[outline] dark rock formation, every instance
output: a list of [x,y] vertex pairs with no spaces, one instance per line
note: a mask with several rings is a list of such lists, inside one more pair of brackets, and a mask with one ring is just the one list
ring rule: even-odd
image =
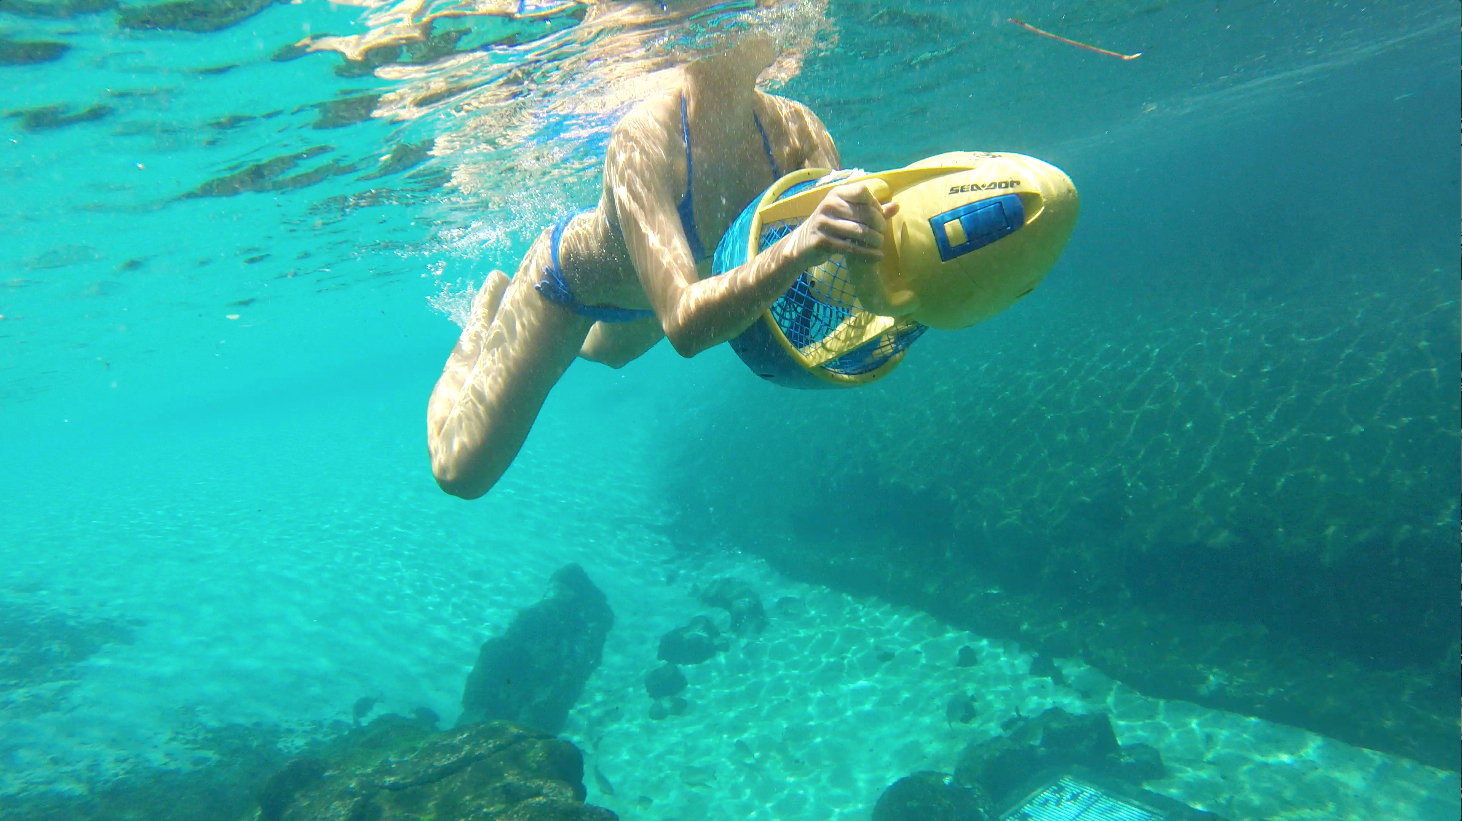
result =
[[668,663],[649,672],[646,676],[645,685],[648,695],[654,699],[664,698],[676,695],[685,689],[687,681],[683,673],[673,664]]
[[412,718],[423,723],[433,728],[439,723],[440,719],[439,715],[429,707],[421,706],[412,711]]
[[796,596],[783,596],[777,600],[774,606],[774,610],[780,617],[796,619],[807,615],[808,609],[806,602]]
[[291,760],[284,768],[269,777],[259,794],[260,817],[261,821],[279,821],[295,798],[296,794],[316,783],[324,776],[327,768],[325,763],[319,759],[311,757],[302,757]]
[[902,778],[886,789],[877,802],[872,815],[873,821],[984,821],[992,816],[988,799],[975,787],[959,785],[944,773],[924,771]]
[[670,631],[663,635],[659,643],[658,659],[675,664],[696,664],[706,661],[727,647],[726,643],[710,619],[704,616],[697,616],[686,625]]
[[250,192],[291,190],[311,186],[329,177],[355,172],[358,164],[335,160],[298,173],[290,173],[298,164],[334,150],[328,146],[313,146],[300,151],[271,158],[206,181],[192,191],[182,195],[178,199],[188,199],[202,197],[228,197]]
[[1121,748],[1106,714],[1074,715],[1053,707],[1037,717],[1020,720],[1006,736],[970,745],[961,754],[955,770],[955,780],[962,785],[977,786],[1002,806],[1019,797],[1018,793],[1036,776],[1044,771],[1077,768],[1139,786],[1144,780],[1161,777],[1164,771],[1157,751],[1145,745]]
[[767,619],[759,596],[747,583],[731,578],[721,578],[709,585],[700,595],[701,600],[711,606],[726,610],[731,614],[731,630],[739,636],[759,634],[767,625]]
[[361,176],[361,180],[372,180],[409,170],[429,158],[433,141],[425,139],[415,143],[400,143],[394,146],[389,153],[380,159],[377,170]]
[[1067,683],[1064,675],[1056,665],[1053,658],[1045,654],[1036,654],[1030,666],[1030,672],[1032,676],[1049,678],[1055,685],[1062,686]]
[[0,635],[5,637],[4,651],[0,653],[0,700],[10,716],[59,708],[49,704],[50,698],[40,695],[56,689],[51,684],[72,680],[78,677],[75,667],[108,646],[130,644],[140,623],[81,615],[48,607],[41,602],[7,597],[0,598]]
[[343,97],[314,105],[319,118],[310,126],[315,129],[332,129],[360,123],[370,119],[379,101],[381,94],[361,94]]
[[174,2],[126,7],[118,15],[117,24],[120,29],[207,32],[217,31],[244,21],[273,4],[276,0],[174,0]]
[[57,41],[14,40],[7,37],[0,37],[0,66],[22,65],[49,62],[59,59],[70,48],[67,44]]
[[1144,744],[1125,745],[1121,749],[1120,776],[1129,783],[1139,784],[1164,778],[1167,774],[1159,751],[1150,745]]
[[115,8],[118,4],[118,0],[0,0],[0,12],[22,17],[56,19],[67,19],[95,13]]
[[325,759],[298,759],[268,781],[260,799],[262,821],[406,821],[410,819],[531,819],[535,821],[615,821],[613,812],[584,804],[583,757],[571,743],[500,722],[478,724],[444,733],[433,731],[426,723],[389,715],[350,735],[348,744],[337,745]]
[[973,721],[977,713],[973,699],[967,693],[956,693],[949,698],[946,703],[946,720],[949,725],[957,724],[967,724]]
[[365,696],[356,700],[352,707],[352,720],[354,724],[358,726],[363,718],[367,716],[382,699],[377,696]]
[[6,112],[6,116],[18,119],[20,128],[29,132],[47,131],[99,120],[111,114],[113,110],[110,106],[103,104],[96,104],[75,112],[70,105],[62,103],[42,106]]
[[505,633],[482,644],[478,659],[466,683],[458,726],[495,719],[511,721],[552,735],[560,731],[587,678],[600,663],[604,641],[615,619],[605,597],[577,564],[570,564],[553,574],[548,596],[519,612]]

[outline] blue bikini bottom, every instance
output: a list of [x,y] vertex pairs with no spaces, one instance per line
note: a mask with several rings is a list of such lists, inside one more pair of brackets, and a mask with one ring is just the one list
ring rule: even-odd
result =
[[544,278],[535,284],[535,288],[543,297],[551,302],[568,308],[581,316],[601,322],[618,323],[652,318],[656,315],[652,310],[623,308],[614,306],[594,305],[585,305],[575,298],[562,272],[559,260],[559,247],[564,229],[577,214],[567,214],[558,220],[553,229],[550,239],[551,262],[543,268]]

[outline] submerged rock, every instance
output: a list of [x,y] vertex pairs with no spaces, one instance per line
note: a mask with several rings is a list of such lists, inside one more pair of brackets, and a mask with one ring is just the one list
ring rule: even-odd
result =
[[711,606],[727,610],[731,617],[731,630],[739,636],[758,634],[764,630],[768,622],[760,597],[747,583],[733,578],[721,578],[709,585],[701,594],[701,600]]
[[67,44],[58,41],[16,40],[0,36],[0,66],[23,65],[51,62],[60,58],[70,48]]
[[558,733],[591,672],[600,664],[604,641],[615,619],[605,597],[577,564],[570,564],[553,574],[547,597],[520,611],[503,635],[485,641],[480,650],[478,659],[467,681],[462,701],[463,712],[457,726],[497,719],[512,721],[546,733]]
[[213,32],[238,24],[273,4],[277,0],[174,0],[174,2],[126,7],[118,13],[117,26],[122,29],[187,31],[192,32]]
[[429,158],[433,142],[430,138],[414,143],[401,143],[394,146],[391,151],[380,159],[377,170],[361,176],[360,180],[372,180],[409,170]]
[[98,120],[110,115],[114,109],[104,104],[96,104],[77,111],[68,104],[53,104],[6,112],[6,116],[17,118],[22,129],[31,132],[52,130]]
[[363,718],[367,716],[382,699],[377,696],[366,696],[358,699],[353,703],[352,710],[352,720],[354,724],[358,726]]
[[659,642],[658,659],[675,664],[697,664],[708,660],[727,646],[725,641],[709,618],[705,616],[696,616],[688,624],[670,631],[663,635]]
[[967,693],[956,693],[950,697],[946,703],[946,719],[948,725],[970,723],[975,719],[977,712],[973,699]]
[[1107,714],[1074,715],[1053,707],[1037,717],[1020,719],[1010,727],[1007,735],[967,746],[960,756],[955,771],[955,780],[962,785],[978,787],[1002,806],[1014,799],[1035,775],[1043,771],[1075,767],[1137,786],[1145,780],[1161,776],[1163,768],[1156,750],[1141,744],[1127,749],[1119,746]]
[[1031,676],[1049,678],[1055,685],[1064,686],[1067,682],[1065,676],[1050,656],[1043,654],[1037,654],[1033,659],[1030,666],[1030,672]]
[[284,768],[274,774],[266,781],[259,794],[260,816],[261,821],[279,821],[299,792],[306,789],[322,779],[328,766],[318,758],[303,757],[291,760]]
[[313,105],[319,116],[311,127],[315,129],[332,129],[360,123],[370,119],[379,101],[381,94],[360,94],[344,97]]
[[76,666],[110,645],[130,644],[140,623],[93,617],[47,607],[38,602],[6,598],[0,598],[0,636],[6,636],[5,648],[0,654],[0,702],[4,702],[8,719],[22,715],[25,703],[33,699],[48,701],[41,695],[54,691],[57,684],[78,678]]
[[67,19],[111,9],[118,5],[118,0],[0,0],[0,12],[24,17],[58,19]]
[[333,150],[326,146],[315,146],[293,153],[273,157],[206,181],[192,191],[182,195],[181,199],[201,197],[225,197],[250,192],[285,190],[307,184],[319,170],[287,175],[296,165]]
[[668,663],[649,672],[646,676],[645,685],[647,693],[651,698],[656,699],[673,696],[684,690],[687,685],[687,681],[676,665]]
[[533,819],[537,821],[616,821],[615,813],[584,804],[583,761],[580,752],[571,743],[501,722],[474,725],[444,733],[431,731],[419,722],[379,720],[353,736],[351,744],[337,747],[327,759],[298,759],[270,779],[260,800],[263,821],[406,821],[410,819]]
[[978,788],[957,784],[945,773],[924,771],[900,779],[883,792],[875,806],[872,816],[873,821],[984,821],[990,817],[989,802]]
[[439,715],[429,707],[423,706],[415,708],[412,713],[413,718],[433,728],[439,723],[440,719]]

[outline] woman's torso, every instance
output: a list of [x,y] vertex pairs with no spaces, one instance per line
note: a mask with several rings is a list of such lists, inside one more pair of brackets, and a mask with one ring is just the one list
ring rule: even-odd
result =
[[[663,175],[675,201],[663,205],[680,209],[683,229],[691,226],[706,254],[695,262],[701,278],[710,274],[710,255],[733,220],[780,175],[803,165],[796,125],[787,116],[799,103],[758,92],[753,107],[755,115],[732,131],[713,133],[708,128],[698,128],[693,105],[686,120],[682,115],[683,90],[644,102],[625,118],[632,127],[649,129],[665,161],[653,165]],[[614,182],[607,167],[599,206],[575,219],[564,234],[560,252],[561,267],[578,300],[588,305],[611,305],[628,308],[650,307],[620,234],[617,211],[611,193]]]

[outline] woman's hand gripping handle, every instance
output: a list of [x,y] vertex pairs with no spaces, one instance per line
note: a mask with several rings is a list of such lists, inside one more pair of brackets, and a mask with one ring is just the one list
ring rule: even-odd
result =
[[899,210],[896,203],[881,203],[890,196],[887,184],[879,180],[843,184],[833,189],[794,232],[793,254],[813,268],[835,254],[842,254],[859,302],[866,311],[883,316],[904,316],[918,309],[918,297],[908,290],[891,292],[879,271],[889,220]]

